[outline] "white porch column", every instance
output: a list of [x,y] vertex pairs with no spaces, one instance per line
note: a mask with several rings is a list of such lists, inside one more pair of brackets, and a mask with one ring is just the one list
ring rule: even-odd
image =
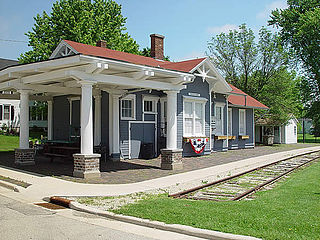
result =
[[93,130],[92,111],[93,113],[92,106],[92,87],[93,83],[89,82],[81,82],[82,95],[81,96],[81,154],[93,154]]
[[95,117],[94,134],[94,146],[96,146],[100,145],[101,141],[101,95],[96,95],[95,97],[94,95],[95,103]]
[[20,96],[20,129],[19,136],[20,134],[19,143],[19,148],[22,149],[29,149],[29,91],[27,90],[19,90]]
[[112,129],[113,133],[112,146],[112,154],[111,158],[114,160],[120,160],[120,135],[119,131],[120,127],[119,101],[121,95],[119,94],[112,94],[112,103],[113,101],[112,108],[113,109],[112,116]]
[[167,95],[167,137],[166,148],[169,149],[177,149],[177,95],[178,91],[164,91]]
[[48,127],[47,125],[48,131],[47,129],[48,133],[48,140],[52,140],[53,138],[53,101],[51,100],[49,101],[47,101],[48,109],[47,108],[48,112],[47,114],[48,120]]
[[170,170],[177,170],[183,168],[182,157],[182,149],[177,149],[177,97],[178,91],[164,91],[167,95],[167,130],[166,149],[161,149],[161,169]]
[[20,127],[19,136],[20,134],[19,143],[19,148],[15,150],[15,164],[20,165],[35,165],[34,156],[35,153],[33,148],[29,149],[29,91],[27,90],[19,90],[20,96]]

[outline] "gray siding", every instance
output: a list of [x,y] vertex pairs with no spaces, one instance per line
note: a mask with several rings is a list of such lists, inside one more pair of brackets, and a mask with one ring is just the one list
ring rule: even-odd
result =
[[[149,91],[145,91],[141,92],[135,93],[136,97],[136,120],[120,120],[120,146],[121,156],[124,158],[129,158],[129,121],[133,122],[136,121],[141,121],[143,120],[143,116],[142,101],[143,95],[154,95],[159,97],[162,93],[158,91],[152,91],[152,93],[149,93]],[[158,126],[160,126],[160,105],[159,102],[157,105],[158,113],[157,115],[153,114],[145,114],[144,119],[144,121],[156,121],[156,123],[159,123]],[[158,143],[159,143],[160,130],[157,131],[157,135]],[[119,111],[120,113],[120,108]]]
[[[209,84],[205,81],[203,81],[201,77],[196,77],[193,83],[186,84],[187,88],[180,91],[179,95],[178,93],[177,106],[177,147],[183,149],[183,156],[195,156],[200,155],[193,152],[190,143],[184,143],[183,140],[183,96],[189,96],[189,93],[196,93],[200,94],[200,97],[208,99],[205,105],[205,134],[208,138],[210,134],[210,103]],[[208,143],[205,148],[204,152],[201,154],[210,154],[210,144]]]
[[[215,116],[215,109],[216,103],[224,103],[225,105],[224,109],[223,110],[223,134],[226,135],[227,135],[227,129],[228,125],[227,120],[227,113],[228,115],[227,108],[227,104],[225,96],[222,94],[216,93],[215,92],[214,97],[212,93],[212,103],[213,101],[212,107],[212,111]],[[228,141],[226,140],[215,140],[215,131],[213,131],[211,136],[213,141],[212,148],[213,151],[223,151],[227,150],[228,146]]]
[[246,133],[249,137],[249,139],[243,140],[239,139],[239,108],[232,107],[232,135],[236,137],[235,140],[229,140],[229,149],[248,148],[254,147],[254,128],[253,117],[254,113],[253,109],[245,109],[246,111]]

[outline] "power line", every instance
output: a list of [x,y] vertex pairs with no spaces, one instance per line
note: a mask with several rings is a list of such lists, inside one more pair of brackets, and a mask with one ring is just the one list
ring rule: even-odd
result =
[[5,39],[1,39],[0,37],[0,41],[9,42],[23,43],[29,43],[27,41],[19,40]]

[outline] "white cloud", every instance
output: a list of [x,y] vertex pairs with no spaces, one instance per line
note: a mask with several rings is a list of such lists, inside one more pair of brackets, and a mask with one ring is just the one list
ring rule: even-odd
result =
[[268,19],[270,15],[272,10],[279,9],[283,9],[288,7],[286,0],[277,0],[265,6],[264,10],[258,13],[256,16],[257,19],[264,20]]
[[207,31],[211,34],[219,34],[223,32],[223,33],[227,33],[231,30],[234,30],[238,28],[238,26],[233,24],[226,24],[222,26],[218,26],[208,27]]

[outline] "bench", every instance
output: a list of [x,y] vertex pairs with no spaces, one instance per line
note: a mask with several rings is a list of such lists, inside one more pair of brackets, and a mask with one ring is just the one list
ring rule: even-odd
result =
[[50,157],[51,162],[53,162],[53,160],[55,157],[64,158],[68,158],[71,156],[63,154],[51,153],[44,153],[42,154],[48,157]]

